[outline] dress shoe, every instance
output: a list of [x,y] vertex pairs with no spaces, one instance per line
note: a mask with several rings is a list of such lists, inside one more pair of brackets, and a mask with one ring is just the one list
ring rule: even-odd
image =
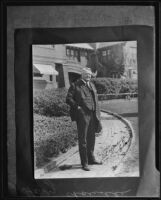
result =
[[90,171],[89,167],[87,166],[89,165],[84,165],[86,166],[82,166],[82,169],[86,171]]
[[102,165],[103,163],[95,160],[88,163],[90,165]]

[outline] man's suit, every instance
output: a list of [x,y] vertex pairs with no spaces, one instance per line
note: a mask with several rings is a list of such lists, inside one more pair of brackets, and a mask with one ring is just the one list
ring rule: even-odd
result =
[[[100,121],[100,112],[98,104],[98,100],[96,90],[94,84],[90,82],[89,86],[81,79],[80,78],[77,82],[73,83],[69,89],[66,99],[66,103],[70,105],[70,113],[72,121],[76,121],[78,130],[79,151],[80,153],[81,162],[82,166],[94,161],[95,160],[94,155],[95,138],[95,134],[96,132],[100,132],[102,128]],[[80,109],[77,109],[79,105]]]

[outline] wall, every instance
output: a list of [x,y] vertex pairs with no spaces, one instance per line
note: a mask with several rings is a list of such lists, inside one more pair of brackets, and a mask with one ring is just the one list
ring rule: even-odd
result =
[[[33,63],[42,64],[49,64],[54,66],[57,63],[68,63],[68,66],[65,65],[64,67],[68,68],[63,72],[66,73],[66,71],[71,71],[71,69],[72,67],[73,71],[77,71],[76,72],[81,69],[76,69],[79,67],[77,66],[85,67],[87,64],[87,58],[84,56],[80,56],[80,62],[78,62],[77,58],[74,56],[67,56],[66,53],[66,46],[63,44],[59,44],[61,45],[54,45],[54,49],[52,45],[33,45],[32,48],[32,55]],[[42,82],[41,84],[39,80],[40,86],[39,85],[37,80],[35,85],[37,88],[47,88],[52,87],[51,84],[48,83],[49,87],[46,87]],[[57,77],[53,76],[53,87],[57,88],[56,78]],[[64,78],[68,78],[68,74],[67,73],[65,76],[64,74]],[[64,86],[66,86],[67,89],[69,86],[69,84],[68,84]],[[65,82],[69,83],[69,80],[65,80]],[[72,48],[73,52],[75,49],[76,48]],[[44,78],[43,76],[42,78]]]
[[55,63],[57,62],[61,62],[65,61],[66,57],[66,54],[65,45],[55,45],[54,49],[53,47],[48,47],[45,45],[33,45],[33,61],[41,60],[41,62],[51,62]]
[[[14,33],[15,29],[20,28],[35,28],[42,27],[40,28],[73,27],[96,27],[107,26],[130,25],[147,25],[154,26],[154,9],[150,6],[145,6],[141,7],[135,6],[109,6],[67,6],[27,6],[8,6],[7,11],[7,118],[8,158],[8,182],[13,194],[15,193],[16,177],[16,136],[15,113],[15,102],[14,73]],[[147,195],[152,193],[157,181],[157,179],[152,177],[153,183],[151,183],[151,187],[148,191],[143,183],[139,195]],[[153,152],[153,156],[148,157],[149,161],[150,169],[154,171],[153,166],[150,164],[155,162],[154,150]],[[150,172],[145,176],[150,179]],[[152,145],[154,148],[154,140],[152,140]]]

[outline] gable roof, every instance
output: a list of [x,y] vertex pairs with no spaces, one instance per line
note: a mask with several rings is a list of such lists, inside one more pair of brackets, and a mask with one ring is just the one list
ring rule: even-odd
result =
[[66,44],[66,46],[68,46],[80,48],[94,50],[94,48],[87,43],[75,43],[73,44]]
[[103,48],[106,47],[113,46],[118,44],[122,44],[126,42],[122,41],[120,42],[106,42],[98,43],[97,45],[97,49]]

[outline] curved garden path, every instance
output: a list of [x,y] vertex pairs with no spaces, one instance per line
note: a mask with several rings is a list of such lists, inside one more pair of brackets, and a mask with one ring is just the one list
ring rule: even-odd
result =
[[[102,110],[101,115],[101,120],[103,127],[103,129],[101,133],[97,135],[96,139],[95,150],[95,155],[97,159],[102,161],[104,165],[90,165],[91,171],[85,171],[81,169],[80,160],[78,149],[78,146],[73,147],[67,152],[62,154],[55,159],[51,160],[51,162],[42,168],[35,170],[35,178],[39,179],[60,178],[74,178],[97,177],[120,177],[135,176],[139,176],[139,162],[134,170],[133,168],[127,170],[128,166],[126,166],[124,161],[128,159],[128,157],[132,158],[132,151],[130,150],[132,147],[135,139],[135,135],[132,127],[129,121],[116,114]],[[64,166],[68,167],[64,170],[60,167],[64,167]]]

